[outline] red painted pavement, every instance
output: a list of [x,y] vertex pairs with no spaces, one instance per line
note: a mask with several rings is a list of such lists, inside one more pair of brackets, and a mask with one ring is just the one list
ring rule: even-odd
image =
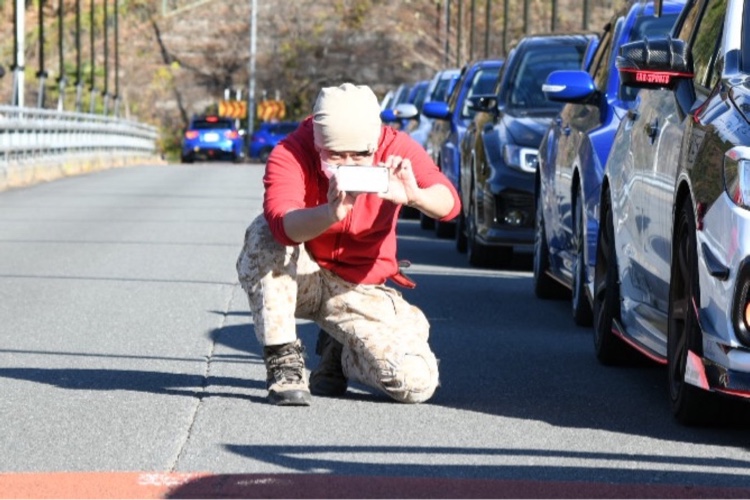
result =
[[672,485],[652,485],[476,479],[423,478],[368,476],[338,476],[319,474],[234,474],[182,473],[106,472],[57,472],[53,473],[0,473],[0,498],[68,499],[189,498],[625,498],[750,498],[750,489]]

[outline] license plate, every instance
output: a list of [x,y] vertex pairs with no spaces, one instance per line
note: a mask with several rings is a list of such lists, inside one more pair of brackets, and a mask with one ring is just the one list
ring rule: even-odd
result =
[[211,132],[212,133],[205,133],[203,136],[203,140],[207,142],[217,142],[219,139],[219,135],[220,134]]

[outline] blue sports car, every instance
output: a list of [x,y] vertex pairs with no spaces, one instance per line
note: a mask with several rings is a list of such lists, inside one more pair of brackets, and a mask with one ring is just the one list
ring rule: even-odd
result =
[[605,28],[588,70],[555,71],[549,75],[543,88],[548,99],[566,103],[546,133],[540,146],[539,164],[535,184],[536,216],[534,242],[534,291],[538,298],[552,298],[572,296],[572,311],[575,323],[589,326],[592,322],[591,291],[598,226],[597,209],[603,172],[618,125],[632,105],[638,89],[622,87],[615,66],[615,57],[622,44],[636,40],[669,34],[686,0],[668,0],[663,3],[661,16],[655,17],[653,0],[633,0],[615,14]]

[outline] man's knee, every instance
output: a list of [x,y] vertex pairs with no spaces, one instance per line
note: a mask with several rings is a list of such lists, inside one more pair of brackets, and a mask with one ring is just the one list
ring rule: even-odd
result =
[[384,365],[381,371],[383,378],[381,382],[384,391],[395,400],[405,403],[422,403],[431,398],[438,386],[438,376],[437,361],[431,352],[424,354],[405,354],[397,365],[387,360],[382,362]]
[[247,289],[250,283],[257,281],[260,277],[270,271],[275,270],[281,272],[288,263],[290,256],[299,250],[295,247],[285,247],[276,241],[264,216],[260,214],[248,227],[245,234],[245,241],[236,263],[236,267],[240,283]]

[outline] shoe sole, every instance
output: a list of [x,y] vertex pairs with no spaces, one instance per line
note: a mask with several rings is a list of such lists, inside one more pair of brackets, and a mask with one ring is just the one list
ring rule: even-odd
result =
[[283,393],[269,393],[268,400],[271,404],[278,406],[310,406],[311,402],[311,396],[309,392],[303,391],[286,391]]

